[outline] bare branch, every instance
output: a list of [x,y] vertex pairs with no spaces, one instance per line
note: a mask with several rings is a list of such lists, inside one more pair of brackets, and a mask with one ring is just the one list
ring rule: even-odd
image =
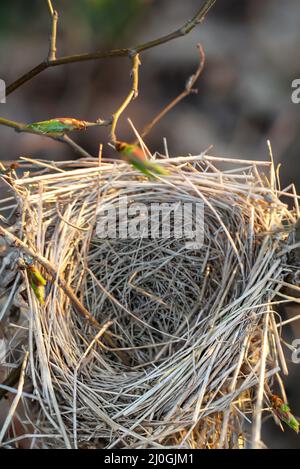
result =
[[18,406],[18,404],[21,398],[24,385],[25,381],[25,373],[28,359],[29,355],[29,352],[26,352],[23,361],[20,372],[18,388],[17,389],[17,393],[13,400],[8,413],[7,415],[0,431],[0,444],[2,447],[2,441],[11,423]]
[[53,16],[54,12],[54,7],[53,9],[52,1],[50,0],[46,0],[47,6],[48,4],[49,11],[51,16]]
[[[215,4],[216,0],[206,0],[191,20],[187,21],[182,27],[171,33],[155,40],[144,43],[135,47],[88,54],[83,54],[64,57],[56,59],[56,43],[58,14],[53,7],[51,0],[46,0],[52,20],[52,27],[48,59],[41,63],[6,88],[7,96],[11,93],[46,69],[50,67],[71,63],[101,58],[114,57],[129,56],[133,63],[132,68],[133,84],[130,92],[122,104],[113,115],[112,120],[103,121],[99,119],[96,123],[92,123],[89,125],[111,125],[111,129],[110,136],[112,141],[116,142],[116,126],[121,115],[130,103],[138,94],[139,62],[139,53],[185,35],[189,33],[195,26],[203,21],[206,15],[211,8]],[[4,125],[13,128],[19,132],[27,132],[53,139],[68,144],[79,153],[82,157],[92,157],[89,153],[72,140],[68,135],[58,135],[54,133],[44,133],[34,129],[30,129],[24,124],[9,120],[4,118],[0,118],[0,125]],[[146,129],[144,135],[149,132],[154,125],[171,109],[186,96],[194,91],[192,87],[202,70],[199,70],[190,80],[190,85],[152,121]]]
[[[59,135],[55,133],[44,133],[33,129],[29,129],[26,124],[17,122],[3,118],[0,118],[0,125],[6,126],[14,129],[15,131],[23,133],[29,133],[40,136],[48,138],[67,144],[77,151],[77,153],[84,157],[93,157],[89,153],[76,143],[68,136],[66,134],[62,135]],[[91,123],[87,122],[87,127],[92,126],[107,126],[111,125],[111,120],[104,120],[98,119],[96,123]]]
[[111,141],[114,142],[117,140],[115,131],[116,129],[117,123],[121,115],[130,103],[133,100],[137,98],[138,94],[139,71],[139,67],[141,63],[140,64],[139,54],[132,55],[132,77],[133,79],[132,88],[125,100],[117,110],[114,114],[112,119],[111,134],[110,132]]
[[73,55],[67,56],[53,60],[48,60],[44,61],[22,76],[6,88],[6,94],[9,95],[25,83],[29,81],[46,69],[50,67],[73,63],[107,58],[131,56],[142,52],[186,35],[192,31],[196,26],[204,20],[207,14],[216,2],[218,0],[206,0],[204,4],[199,9],[192,19],[186,22],[182,27],[171,33],[154,40],[141,44],[134,47],[112,50],[104,52],[102,51],[91,53]]
[[48,61],[52,61],[56,59],[56,54],[57,48],[56,50],[57,31],[58,17],[58,13],[57,11],[53,11],[52,20],[52,26],[50,40],[50,45],[48,57]]
[[159,121],[181,101],[188,96],[193,93],[197,93],[199,91],[193,88],[204,68],[205,62],[205,53],[203,48],[201,44],[196,44],[199,52],[199,60],[200,60],[198,68],[196,72],[188,79],[186,83],[185,90],[181,93],[166,106],[162,109],[159,113],[150,123],[146,125],[141,135],[142,138],[149,134],[153,128]]

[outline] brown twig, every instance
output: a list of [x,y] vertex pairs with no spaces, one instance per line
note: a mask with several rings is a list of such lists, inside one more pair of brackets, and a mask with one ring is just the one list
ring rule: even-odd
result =
[[112,50],[104,52],[100,51],[91,53],[72,55],[63,57],[53,60],[46,60],[42,62],[8,86],[6,90],[6,94],[7,96],[13,92],[25,83],[29,81],[34,77],[38,75],[45,70],[50,67],[58,66],[73,63],[107,58],[131,56],[142,52],[186,35],[191,32],[194,28],[204,20],[207,14],[216,2],[216,0],[206,0],[196,13],[192,19],[186,22],[183,26],[171,33],[154,40],[138,45],[134,47]]
[[[53,7],[51,0],[46,0],[52,20],[52,25],[48,58],[40,64],[7,87],[6,93],[8,95],[40,73],[47,68],[54,66],[100,58],[128,56],[132,59],[132,66],[133,84],[132,89],[122,104],[113,115],[112,120],[102,121],[99,119],[95,125],[111,125],[111,129],[110,136],[112,141],[116,142],[116,126],[121,115],[133,99],[137,98],[138,92],[138,80],[139,76],[138,72],[140,63],[139,57],[139,53],[185,35],[189,33],[195,26],[203,21],[206,15],[217,0],[207,0],[200,8],[191,20],[187,21],[182,27],[171,33],[155,40],[130,48],[114,50],[103,53],[99,52],[88,54],[83,54],[64,57],[57,59],[56,54],[57,25],[58,21],[58,13]],[[93,157],[88,152],[66,135],[58,135],[54,133],[48,133],[46,134],[34,129],[30,129],[24,124],[3,118],[0,118],[0,125],[4,125],[13,128],[19,132],[26,132],[50,138],[67,144],[73,148],[77,153],[84,157]],[[190,80],[190,85],[188,84],[186,90],[178,98],[168,105],[152,123],[147,132],[171,109],[180,101],[189,94],[194,91],[192,87],[201,72],[200,70],[197,77],[197,72]]]
[[57,49],[56,48],[57,32],[58,16],[58,12],[53,8],[51,0],[47,0],[48,5],[52,20],[51,31],[50,41],[50,45],[48,57],[48,61],[51,61],[56,60],[56,53]]
[[112,142],[116,142],[117,138],[116,137],[116,127],[119,119],[121,115],[127,107],[131,102],[133,100],[137,98],[138,94],[139,69],[140,64],[139,54],[132,55],[132,80],[133,78],[132,88],[130,92],[124,101],[121,105],[113,115],[112,118],[112,122],[110,136]]
[[18,407],[19,402],[21,398],[24,386],[25,381],[25,377],[27,362],[28,362],[29,352],[26,352],[23,361],[20,372],[19,380],[16,394],[12,401],[11,405],[4,422],[0,430],[0,444],[2,447],[2,442],[5,435],[10,426],[13,421],[14,416],[16,411]]
[[[99,323],[84,306],[77,297],[75,293],[53,266],[45,257],[35,252],[30,248],[21,240],[10,232],[1,226],[0,227],[0,235],[4,236],[8,240],[17,248],[21,250],[41,265],[52,279],[53,282],[56,282],[68,297],[76,311],[98,329],[102,327]],[[120,351],[115,351],[115,352],[124,364],[129,365],[129,357]],[[108,333],[105,333],[104,337],[109,346],[113,348],[117,348],[113,340]]]
[[150,133],[150,132],[157,123],[170,111],[180,102],[188,96],[193,93],[198,93],[198,90],[193,88],[204,68],[205,62],[205,53],[203,48],[201,44],[196,44],[199,52],[199,65],[197,71],[191,76],[189,78],[186,83],[185,90],[182,92],[174,99],[159,112],[159,114],[154,117],[151,122],[146,125],[141,135],[142,139],[143,138]]

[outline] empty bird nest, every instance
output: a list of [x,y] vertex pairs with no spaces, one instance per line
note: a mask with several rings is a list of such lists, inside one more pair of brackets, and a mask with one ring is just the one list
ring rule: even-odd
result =
[[[28,171],[17,176],[13,168],[5,174],[4,181],[14,194],[1,202],[1,337],[1,414],[0,443],[2,447],[88,448],[234,448],[262,446],[261,435],[262,412],[275,414],[272,404],[274,388],[285,399],[281,376],[288,371],[281,344],[281,318],[274,309],[277,303],[290,301],[290,297],[281,290],[286,278],[297,270],[290,260],[296,241],[293,229],[298,217],[298,197],[293,186],[281,189],[272,163],[224,159],[201,154],[197,156],[170,158],[159,156],[159,164],[168,170],[168,175],[149,178],[122,161],[81,160],[68,165],[38,162]],[[177,231],[179,225],[191,227],[199,222],[192,208],[188,221],[169,216],[170,232],[165,232],[166,220],[158,215],[161,205],[178,207],[199,205],[202,220],[199,238],[193,240],[188,230]],[[125,211],[132,223],[133,231],[130,236],[121,235]],[[156,235],[146,229],[154,219],[158,228]],[[114,215],[125,200],[126,207]],[[155,207],[149,218],[149,207]]]

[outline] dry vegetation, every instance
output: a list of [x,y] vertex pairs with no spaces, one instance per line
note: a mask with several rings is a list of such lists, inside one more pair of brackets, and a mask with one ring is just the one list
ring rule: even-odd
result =
[[[16,166],[2,168],[3,180],[13,195],[1,202],[0,348],[0,395],[3,423],[0,432],[0,446],[7,448],[20,447],[65,448],[149,448],[224,448],[261,447],[262,411],[278,415],[279,409],[274,407],[274,388],[286,400],[281,373],[287,373],[281,338],[282,319],[273,311],[276,304],[290,302],[291,297],[280,291],[288,275],[292,277],[297,269],[290,262],[289,253],[298,246],[293,229],[299,216],[298,199],[294,185],[282,190],[272,160],[265,162],[223,159],[202,154],[172,158],[167,155],[152,155],[136,132],[144,160],[158,160],[165,173],[149,179],[122,160],[92,158],[64,132],[42,131],[38,128],[0,118],[0,123],[22,132],[31,132],[66,143],[86,158],[61,164],[22,159],[19,164],[29,170],[17,176]],[[118,204],[126,196],[130,203],[202,203],[204,207],[204,243],[202,247],[187,247],[185,238],[100,239],[96,230],[99,213]],[[123,111],[138,94],[139,53],[186,34],[202,20],[216,1],[206,1],[193,18],[175,32],[133,48],[56,58],[56,30],[59,17],[48,0],[52,29],[48,59],[14,82],[8,89],[10,93],[47,68],[74,62],[116,56],[129,56],[133,70],[132,90],[111,118],[88,124],[110,126],[110,143],[117,144],[116,128]],[[190,93],[203,68],[204,54],[200,47],[200,65],[181,95],[164,108],[145,130],[145,134],[176,104]],[[84,126],[85,122],[72,120],[72,124]]]
[[[24,299],[19,320],[7,320],[8,347],[7,364],[24,361],[24,349],[29,351],[27,394],[19,394],[23,416],[15,413],[15,405],[10,411],[9,423],[20,420],[31,446],[56,447],[132,447],[137,448],[170,446],[200,448],[230,447],[236,448],[249,444],[260,446],[261,412],[266,403],[270,407],[271,389],[275,381],[281,384],[280,371],[286,369],[280,338],[280,321],[273,309],[275,303],[286,299],[274,300],[285,276],[293,270],[287,263],[289,232],[296,220],[298,198],[292,188],[278,190],[272,163],[223,160],[202,154],[194,157],[160,158],[159,163],[170,171],[170,176],[149,180],[122,162],[96,164],[88,159],[82,162],[83,168],[65,171],[55,165],[40,174],[10,180],[18,203],[11,209],[21,215],[9,232],[1,229],[16,259],[29,256],[36,260],[48,282],[47,300],[42,306],[29,284],[27,272],[18,274],[8,294],[20,305],[20,294]],[[185,239],[99,239],[95,233],[96,213],[118,203],[126,195],[131,202],[203,202],[205,207],[205,240],[202,249],[186,249]],[[18,438],[12,426],[10,432],[1,435],[1,442],[7,447],[13,446]],[[247,422],[253,422],[252,438],[246,431]],[[75,293],[81,308],[74,304],[70,291]],[[286,201],[294,202],[295,207],[290,211]],[[85,310],[97,321],[92,322]]]

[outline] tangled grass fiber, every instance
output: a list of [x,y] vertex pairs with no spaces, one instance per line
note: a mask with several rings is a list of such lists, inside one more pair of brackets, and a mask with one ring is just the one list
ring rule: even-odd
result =
[[[7,367],[24,359],[24,350],[28,351],[25,388],[19,381],[18,403],[23,410],[16,413],[16,401],[10,408],[5,432],[0,433],[0,444],[5,447],[13,447],[26,437],[30,447],[115,448],[234,448],[262,446],[261,437],[262,410],[270,405],[270,391],[277,382],[283,391],[280,373],[287,370],[280,338],[280,320],[273,309],[276,303],[290,301],[280,291],[285,277],[294,270],[288,263],[288,254],[292,249],[290,232],[298,217],[298,199],[293,186],[281,191],[272,163],[217,158],[203,154],[192,157],[163,158],[158,162],[169,171],[169,176],[148,179],[122,161],[97,163],[84,159],[79,169],[64,170],[58,165],[50,165],[39,172],[8,180],[14,191],[14,201],[3,201],[3,210],[9,204],[17,220],[9,231],[23,241],[36,260],[47,280],[47,294],[44,306],[38,301],[29,283],[26,271],[17,273],[9,284],[9,294],[21,312],[17,318],[11,318],[7,307],[0,315],[6,322],[9,347],[5,358]],[[140,237],[131,239],[101,239],[97,234],[99,215],[126,198],[129,204],[142,203],[148,207],[153,203],[202,203],[204,207],[203,247],[188,247],[185,238]],[[6,242],[15,255],[6,270],[29,252],[8,236]],[[65,286],[74,292],[78,301],[91,316],[81,314]],[[22,423],[23,436],[17,433],[14,418]]]

